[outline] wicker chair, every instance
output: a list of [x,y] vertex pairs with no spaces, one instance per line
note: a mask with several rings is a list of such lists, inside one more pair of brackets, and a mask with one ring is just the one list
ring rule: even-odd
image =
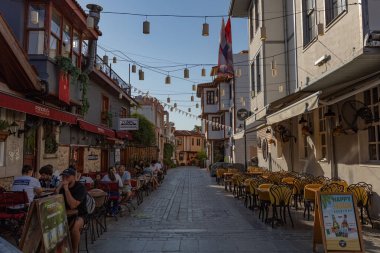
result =
[[347,189],[347,191],[353,193],[354,196],[356,200],[357,206],[360,210],[361,216],[361,220],[362,224],[365,224],[363,214],[363,210],[365,209],[368,218],[371,224],[371,225],[373,229],[373,224],[369,211],[369,205],[371,204],[372,192],[372,186],[373,185],[362,182],[358,182],[360,183],[350,185]]
[[320,190],[321,193],[335,193],[344,192],[344,185],[336,183],[330,183],[323,185]]
[[[279,220],[285,224],[286,224],[286,209],[288,212],[288,214],[293,228],[294,226],[290,211],[290,206],[292,194],[292,188],[287,185],[272,185],[269,190],[270,192],[270,201],[273,209],[272,214],[273,214],[272,221],[272,227],[274,226],[274,222],[275,220]],[[279,209],[279,213],[280,217],[278,217],[277,206]]]

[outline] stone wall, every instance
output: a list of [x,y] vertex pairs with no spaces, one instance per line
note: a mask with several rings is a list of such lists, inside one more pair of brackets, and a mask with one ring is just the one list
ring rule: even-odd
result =
[[[86,173],[91,172],[95,172],[100,171],[101,167],[101,149],[93,148],[88,149],[86,148],[84,152],[84,165],[83,172]],[[94,156],[96,156],[99,158],[96,160],[90,160],[88,159],[90,154]]]

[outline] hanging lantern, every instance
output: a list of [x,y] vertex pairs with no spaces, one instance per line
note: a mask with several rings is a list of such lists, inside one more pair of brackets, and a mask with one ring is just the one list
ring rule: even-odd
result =
[[203,66],[201,73],[201,76],[204,77],[206,76],[206,70]]
[[165,84],[171,84],[171,79],[170,75],[167,75],[165,79]]
[[103,59],[104,64],[108,65],[108,57],[109,56],[105,55],[104,54]]
[[191,112],[191,108],[188,108],[188,112]]
[[174,103],[174,108],[177,108],[177,103]]
[[172,108],[171,106],[170,111],[173,112],[173,107]]
[[150,34],[150,22],[146,19],[147,20],[143,22],[143,34]]
[[88,16],[86,20],[87,28],[89,29],[93,29],[95,26],[95,22],[93,17],[89,16]]
[[167,103],[170,103],[170,97],[167,98]]
[[184,78],[187,78],[185,79],[189,78],[189,69],[186,67],[184,70]]
[[209,25],[206,21],[206,16],[205,19],[205,23],[203,23],[202,32],[202,36],[209,36]]
[[194,96],[192,94],[191,98],[191,102],[195,101],[194,100]]
[[37,25],[39,22],[39,15],[38,11],[32,10],[30,14],[30,20],[32,24]]
[[139,80],[144,80],[144,72],[141,68],[139,71]]
[[117,63],[117,59],[115,55],[113,58],[113,63],[116,64]]
[[197,102],[196,107],[197,108],[199,108],[199,104]]
[[132,73],[136,73],[136,65],[134,63],[132,66]]
[[192,90],[195,91],[196,91],[196,85],[193,84],[192,86]]

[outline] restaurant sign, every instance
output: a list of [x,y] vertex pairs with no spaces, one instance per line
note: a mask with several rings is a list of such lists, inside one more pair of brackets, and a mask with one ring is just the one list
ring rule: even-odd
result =
[[324,247],[326,252],[364,252],[360,228],[358,220],[357,209],[356,211],[353,195],[346,193],[320,193],[318,202],[319,206],[319,217]]
[[127,130],[129,131],[134,130],[138,130],[139,128],[139,119],[137,118],[119,118],[119,121],[118,130]]

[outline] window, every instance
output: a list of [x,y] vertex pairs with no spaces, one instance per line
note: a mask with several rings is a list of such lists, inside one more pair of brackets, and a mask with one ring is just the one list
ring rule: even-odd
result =
[[206,103],[209,104],[215,104],[215,92],[213,91],[207,91],[206,96]]
[[107,126],[109,119],[109,98],[105,96],[103,96],[102,99],[102,107],[101,118],[101,122],[102,124],[106,124]]
[[255,26],[256,32],[258,31],[259,27],[260,18],[259,9],[259,0],[255,0]]
[[197,142],[197,146],[200,146],[201,144],[200,145],[201,141],[198,137]]
[[316,35],[316,29],[315,31],[316,23],[316,15],[315,4],[315,0],[303,0],[303,42],[304,46],[308,44],[309,42],[313,40]]
[[1,141],[0,142],[0,167],[5,166],[5,142]]
[[50,58],[54,58],[59,55],[59,48],[61,40],[61,28],[62,24],[61,21],[61,17],[59,13],[54,9],[52,14],[51,27],[50,43],[49,52],[49,56]]
[[251,79],[251,90],[254,91],[255,91],[256,87],[255,86],[255,64],[252,62],[251,66],[250,64]]
[[254,22],[253,9],[254,9],[253,5],[252,5],[249,10],[249,16],[250,20],[249,23],[250,21],[249,26],[250,36],[250,40],[253,40],[254,36]]
[[72,29],[70,25],[66,23],[65,23],[63,27],[63,31],[62,48],[62,55],[66,57],[70,57],[72,42]]
[[256,89],[257,93],[260,92],[261,92],[261,77],[260,60],[260,54],[258,54],[256,58],[256,83],[257,87]]
[[322,107],[318,109],[319,111],[318,120],[319,118],[319,130],[320,146],[319,148],[320,152],[319,159],[322,160],[327,159],[327,138],[326,127],[326,123],[324,115],[326,111],[326,107]]
[[378,87],[376,87],[371,89],[364,92],[364,102],[371,110],[373,115],[374,121],[370,127],[368,129],[368,148],[369,160],[375,161],[379,161],[380,159],[380,135],[379,112],[379,91]]
[[[29,7],[29,12],[27,28],[28,40],[27,48],[28,54],[44,54],[44,45],[45,39],[44,35],[45,19],[45,5],[31,4]],[[33,13],[35,13],[35,15],[38,15],[38,20],[33,19],[32,14]]]
[[307,159],[308,157],[308,147],[307,136],[302,136],[303,142],[303,152],[302,154],[304,159]]
[[182,145],[182,140],[181,139],[177,139],[177,145]]
[[128,117],[128,112],[126,108],[122,107],[121,107],[120,111],[120,115],[118,115],[122,118],[124,118]]
[[80,67],[80,52],[81,46],[80,36],[78,32],[74,30],[73,35],[73,39],[72,50],[73,48],[72,61],[74,66]]
[[325,0],[325,8],[326,8],[325,12],[326,24],[328,25],[337,17],[342,13],[346,11],[347,11],[347,0]]
[[220,131],[220,125],[219,127],[220,122],[220,118],[218,117],[212,117],[212,131]]
[[179,160],[182,161],[184,160],[184,153],[180,152],[182,153],[179,153]]
[[194,146],[194,138],[192,138],[192,146]]

